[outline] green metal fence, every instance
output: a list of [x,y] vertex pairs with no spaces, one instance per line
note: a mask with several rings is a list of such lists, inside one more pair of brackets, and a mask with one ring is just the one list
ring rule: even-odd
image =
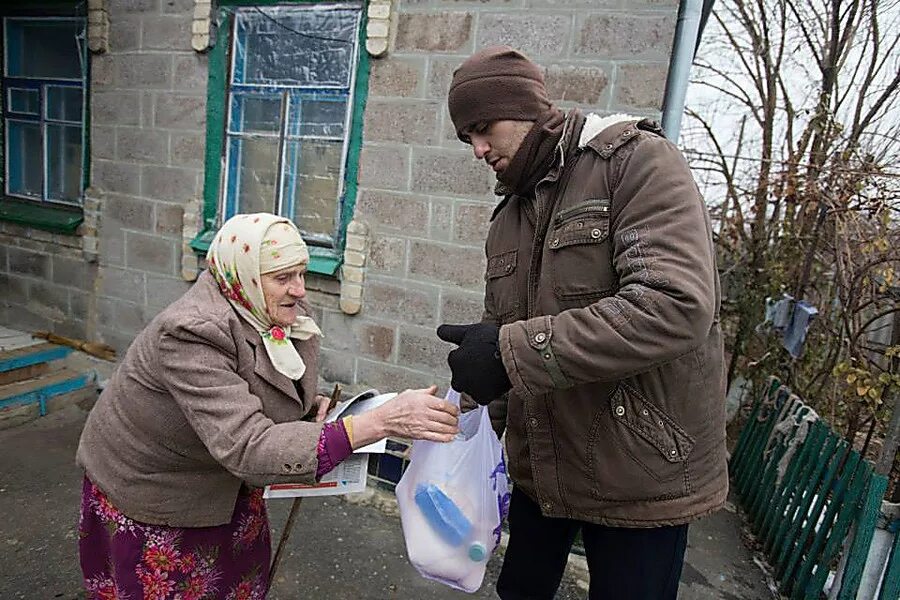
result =
[[[781,592],[790,598],[819,598],[830,570],[836,567],[847,533],[855,525],[855,534],[849,547],[838,600],[851,599],[856,597],[888,479],[873,472],[873,466],[816,416],[812,409],[775,378],[770,378],[764,394],[755,400],[748,422],[742,431],[730,464],[734,488],[777,579]],[[900,581],[900,549],[895,542],[879,600],[896,600]]]

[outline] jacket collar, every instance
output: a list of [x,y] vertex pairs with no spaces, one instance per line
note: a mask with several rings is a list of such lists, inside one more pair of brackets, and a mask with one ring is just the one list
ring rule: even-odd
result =
[[[254,347],[254,354],[255,358],[254,373],[299,403],[302,403],[293,380],[276,370],[269,357],[258,333],[247,324],[243,323],[246,332],[247,328],[256,336],[255,342],[249,335],[247,338]],[[306,358],[301,351],[301,347],[295,344],[298,352],[306,363]]]
[[[585,118],[584,124],[579,136],[579,147],[584,147],[596,137],[601,134],[605,134],[607,130],[623,124],[635,122],[640,118],[624,114],[618,114],[602,117],[594,113],[589,113]],[[609,136],[603,135],[604,140]]]
[[[544,181],[557,179],[565,167],[566,160],[574,157],[575,151],[589,148],[598,153],[603,159],[608,159],[618,147],[630,140],[637,132],[637,123],[640,118],[624,114],[618,114],[602,117],[594,113],[583,114],[579,109],[575,108],[568,113],[563,134],[557,146],[557,161]],[[504,196],[492,213],[490,220],[491,222],[509,202],[512,195],[510,190],[498,181],[495,190],[495,194]]]
[[[557,179],[565,163],[567,153],[566,149],[570,147],[574,132],[580,130],[584,117],[577,108],[572,110],[567,114],[562,135],[556,147],[557,159],[546,177],[542,181]],[[495,195],[504,196],[495,208],[490,218],[491,222],[508,203],[513,194],[511,189],[498,181],[494,190]]]
[[585,127],[580,137],[580,147],[586,147],[598,153],[602,158],[607,159],[621,146],[631,140],[637,133],[637,125],[639,118],[626,115],[615,115],[602,118],[592,114],[587,117]]

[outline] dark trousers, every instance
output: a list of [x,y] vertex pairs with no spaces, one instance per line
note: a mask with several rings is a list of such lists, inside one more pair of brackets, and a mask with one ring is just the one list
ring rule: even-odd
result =
[[503,600],[552,600],[560,583],[576,533],[581,530],[590,577],[589,600],[670,600],[676,598],[687,540],[688,525],[651,528],[647,529],[608,527],[570,519],[544,517],[538,505],[514,487],[511,500],[509,516],[510,538],[497,586],[498,595]]

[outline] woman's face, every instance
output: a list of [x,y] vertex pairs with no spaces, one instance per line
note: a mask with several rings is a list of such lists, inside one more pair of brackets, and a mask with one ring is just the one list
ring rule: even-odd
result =
[[304,276],[306,269],[306,265],[299,265],[261,275],[261,284],[267,312],[273,323],[282,327],[290,326],[295,322],[299,314],[300,308],[298,301],[306,296]]

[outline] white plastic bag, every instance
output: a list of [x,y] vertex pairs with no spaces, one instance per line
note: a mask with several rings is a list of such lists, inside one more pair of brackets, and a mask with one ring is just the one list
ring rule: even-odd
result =
[[[409,464],[396,488],[396,493],[409,560],[422,576],[470,593],[478,590],[482,584],[488,559],[500,541],[502,521],[508,511],[509,495],[507,475],[500,442],[492,428],[486,406],[460,415],[460,434],[455,441],[447,443],[415,441],[412,446]],[[452,388],[445,399],[459,405],[459,395]]]

